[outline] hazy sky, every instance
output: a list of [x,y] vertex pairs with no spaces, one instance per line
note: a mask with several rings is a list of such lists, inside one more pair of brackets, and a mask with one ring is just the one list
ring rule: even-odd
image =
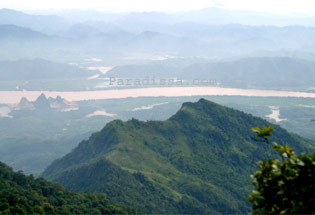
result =
[[8,8],[20,10],[56,9],[95,9],[99,10],[120,12],[123,11],[164,11],[168,12],[199,9],[213,6],[230,9],[242,9],[278,13],[315,12],[315,0],[0,0],[0,8]]

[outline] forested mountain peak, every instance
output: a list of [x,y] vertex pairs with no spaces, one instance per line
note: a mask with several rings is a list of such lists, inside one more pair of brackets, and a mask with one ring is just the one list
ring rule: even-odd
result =
[[[256,162],[272,155],[272,151],[266,144],[256,143],[251,139],[252,135],[249,129],[255,126],[268,126],[268,122],[257,117],[202,99],[195,103],[184,103],[178,112],[167,121],[141,121],[134,119],[124,122],[120,120],[116,120],[109,123],[99,132],[95,133],[87,140],[82,141],[77,148],[64,157],[52,163],[42,175],[51,180],[58,181],[66,187],[76,191],[104,192],[110,197],[136,207],[141,211],[147,213],[185,213],[196,214],[219,213],[245,213],[249,211],[249,204],[244,201],[251,189],[251,183],[250,174],[257,168]],[[287,143],[300,152],[313,150],[315,144],[290,133],[276,125],[273,139],[281,144]],[[127,182],[122,178],[128,178]]]

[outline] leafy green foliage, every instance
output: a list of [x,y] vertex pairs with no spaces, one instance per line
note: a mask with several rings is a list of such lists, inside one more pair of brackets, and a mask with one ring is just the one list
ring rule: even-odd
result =
[[277,144],[276,144],[272,147],[275,149],[279,152],[282,157],[291,157],[295,155],[295,153],[292,148],[290,148],[288,144],[287,144],[283,146],[281,146]]
[[272,136],[272,131],[274,127],[272,126],[268,126],[270,127],[263,127],[262,129],[258,127],[255,127],[251,129],[250,130],[256,133],[258,137],[268,137]]
[[[306,154],[296,155],[292,148],[287,144],[283,146],[273,143],[273,148],[278,151],[282,158],[282,160],[276,159],[269,159],[259,163],[260,168],[253,174],[253,184],[256,190],[251,192],[250,197],[246,198],[253,203],[253,214],[310,214],[314,213],[315,195],[315,154]],[[259,137],[265,138],[270,135],[266,133],[260,137],[258,132]],[[253,129],[254,133],[257,129]]]
[[33,176],[26,176],[21,172],[15,172],[10,168],[0,161],[0,214],[135,214],[134,210],[114,203],[107,199],[107,197],[103,194],[77,193],[67,190],[60,185],[49,182],[41,178],[39,179],[34,179]]
[[[244,200],[252,188],[249,175],[256,170],[255,161],[266,159],[272,155],[272,151],[265,144],[254,144],[251,139],[251,132],[248,130],[254,126],[268,126],[268,122],[248,114],[221,106],[209,101],[202,99],[195,103],[184,103],[182,107],[176,114],[166,121],[151,121],[143,122],[135,119],[124,122],[117,120],[110,122],[99,132],[95,133],[86,141],[82,141],[77,148],[63,158],[57,160],[44,171],[43,177],[60,183],[71,190],[78,191],[104,192],[112,199],[135,207],[145,213],[214,214],[242,214],[250,212],[250,203]],[[297,151],[308,151],[312,145],[311,142],[289,133],[277,126],[275,126],[273,139],[281,143],[287,142],[295,147]]]

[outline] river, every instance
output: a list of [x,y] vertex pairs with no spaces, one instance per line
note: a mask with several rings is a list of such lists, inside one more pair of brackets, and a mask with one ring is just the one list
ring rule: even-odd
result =
[[158,88],[147,88],[125,89],[116,89],[93,91],[77,91],[69,92],[47,91],[0,91],[0,104],[11,104],[18,103],[22,97],[26,97],[28,100],[33,101],[43,92],[47,97],[53,97],[60,96],[65,99],[69,101],[99,100],[104,99],[119,99],[131,97],[133,98],[142,97],[171,97],[194,96],[245,96],[268,97],[294,97],[315,98],[315,93],[311,93],[288,91],[267,90],[247,89],[230,88],[212,87],[162,87]]

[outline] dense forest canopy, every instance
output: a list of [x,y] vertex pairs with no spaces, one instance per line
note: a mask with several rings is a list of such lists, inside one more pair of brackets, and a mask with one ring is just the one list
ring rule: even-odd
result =
[[10,168],[0,161],[0,214],[134,214],[135,210],[123,206],[112,202],[103,194],[78,193],[67,190],[60,185],[55,183],[49,182],[42,178],[36,179],[32,176],[26,176],[21,172],[15,172]]

